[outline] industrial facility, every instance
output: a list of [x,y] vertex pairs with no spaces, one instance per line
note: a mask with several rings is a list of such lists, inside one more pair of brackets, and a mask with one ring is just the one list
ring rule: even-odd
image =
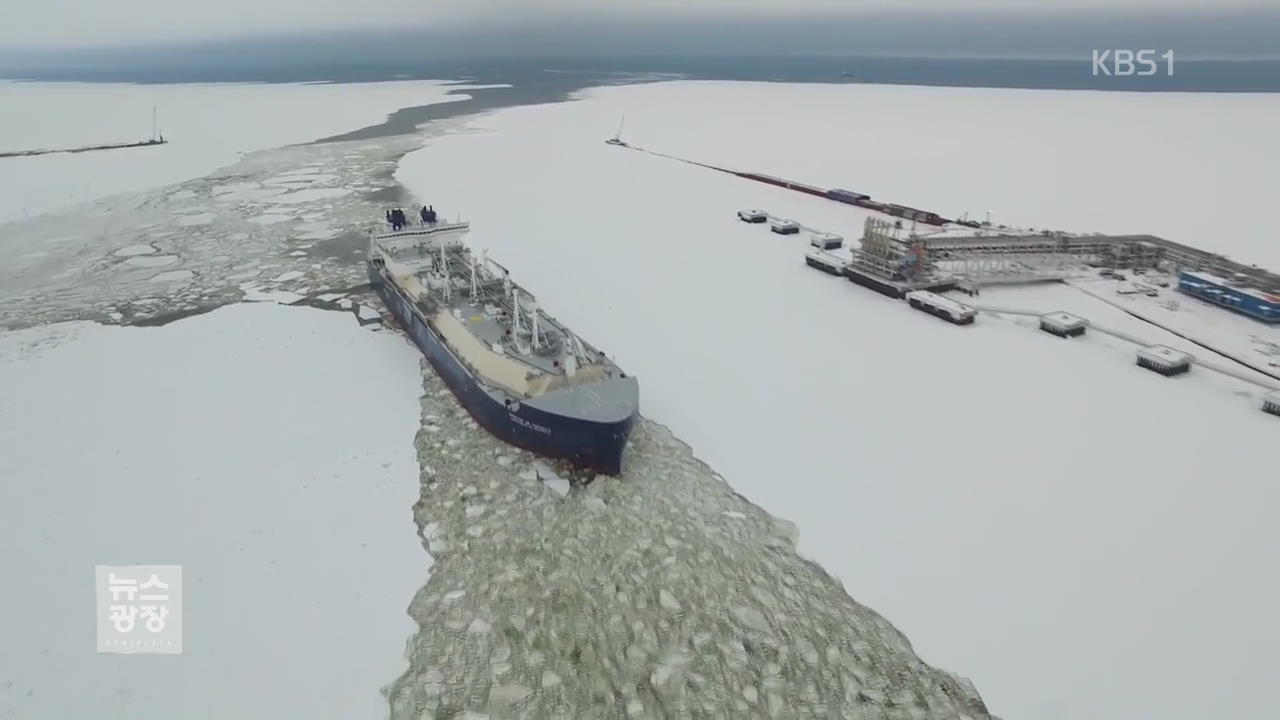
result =
[[[1253,265],[1245,265],[1222,255],[1150,235],[1088,235],[1009,228],[967,218],[950,219],[932,211],[872,199],[872,195],[841,188],[825,188],[772,175],[723,168],[625,144],[615,135],[612,144],[882,214],[867,218],[859,249],[850,248],[849,256],[824,254],[836,249],[816,244],[820,251],[806,255],[806,263],[825,272],[838,272],[856,283],[898,299],[915,290],[943,291],[957,288],[974,294],[980,287],[993,284],[1062,280],[1081,276],[1093,268],[1157,269],[1173,276],[1188,270],[1178,288],[1182,291],[1268,323],[1280,322],[1280,276]],[[799,222],[771,216],[760,210],[743,210],[738,218],[755,223],[774,221],[771,229],[784,234],[799,232]]]
[[[1115,290],[1119,295],[1157,295],[1176,281],[1177,291],[1267,324],[1280,324],[1280,275],[1213,253],[1150,235],[1073,234],[1059,231],[1023,229],[965,219],[948,220],[935,213],[872,200],[869,195],[842,189],[827,189],[762,174],[739,172],[693,163],[751,180],[880,213],[864,217],[862,237],[849,239],[759,210],[739,210],[738,219],[750,223],[767,223],[777,234],[809,233],[809,247],[805,255],[806,265],[895,299],[903,299],[912,308],[963,326],[974,323],[979,310],[941,294],[955,289],[976,296],[982,288],[993,285],[1059,281],[1100,277],[1124,282]],[[1136,350],[1136,365],[1166,377],[1186,374],[1197,361],[1190,354],[1162,345],[1145,345]],[[1040,330],[1063,339],[1084,336],[1091,325],[1086,319],[1064,311],[1035,314]],[[1266,376],[1277,376],[1196,338],[1187,339]],[[1263,400],[1261,410],[1280,417],[1280,390],[1270,390]],[[1093,326],[1095,330],[1140,344],[1136,338]]]

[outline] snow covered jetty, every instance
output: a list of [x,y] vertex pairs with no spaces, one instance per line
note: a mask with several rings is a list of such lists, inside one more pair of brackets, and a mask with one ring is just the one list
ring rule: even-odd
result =
[[37,149],[17,151],[0,152],[0,158],[35,156],[49,154],[66,153],[70,154],[104,150],[121,149],[156,146],[167,144],[168,141],[160,137],[136,142],[104,144],[67,148],[47,149]]
[[957,325],[965,325],[974,323],[977,314],[977,310],[969,306],[951,299],[931,292],[921,290],[906,293],[907,303],[912,307],[940,318]]
[[845,269],[848,265],[849,261],[839,256],[827,251],[821,250],[813,250],[806,253],[806,264],[829,274],[839,276],[843,274]]

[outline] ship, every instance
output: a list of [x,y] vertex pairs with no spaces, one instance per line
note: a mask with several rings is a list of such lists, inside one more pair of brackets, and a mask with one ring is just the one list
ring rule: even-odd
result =
[[427,206],[413,220],[400,209],[386,211],[385,222],[371,233],[367,266],[370,283],[386,307],[476,422],[500,440],[548,458],[565,460],[578,468],[611,475],[621,474],[625,446],[639,412],[639,381],[539,307],[536,297],[511,280],[510,271],[481,252],[478,259],[466,243],[470,222],[443,220],[433,206]]

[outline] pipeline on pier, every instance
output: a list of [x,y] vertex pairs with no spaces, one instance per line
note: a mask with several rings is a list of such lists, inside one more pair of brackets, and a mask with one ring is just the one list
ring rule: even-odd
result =
[[676,161],[799,192],[841,203],[860,207],[892,216],[931,225],[940,226],[950,223],[955,223],[978,227],[979,223],[966,220],[950,220],[934,212],[898,204],[876,201],[868,194],[837,188],[827,189],[766,174],[723,168],[643,148],[623,142],[618,135],[606,141],[607,144],[635,150],[659,157]]

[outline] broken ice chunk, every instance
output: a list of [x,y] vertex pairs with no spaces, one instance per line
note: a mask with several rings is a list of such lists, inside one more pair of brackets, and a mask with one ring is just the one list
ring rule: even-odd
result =
[[566,496],[570,490],[570,484],[568,480],[561,478],[553,471],[549,465],[541,461],[537,461],[533,463],[533,468],[540,480],[549,488],[561,496]]

